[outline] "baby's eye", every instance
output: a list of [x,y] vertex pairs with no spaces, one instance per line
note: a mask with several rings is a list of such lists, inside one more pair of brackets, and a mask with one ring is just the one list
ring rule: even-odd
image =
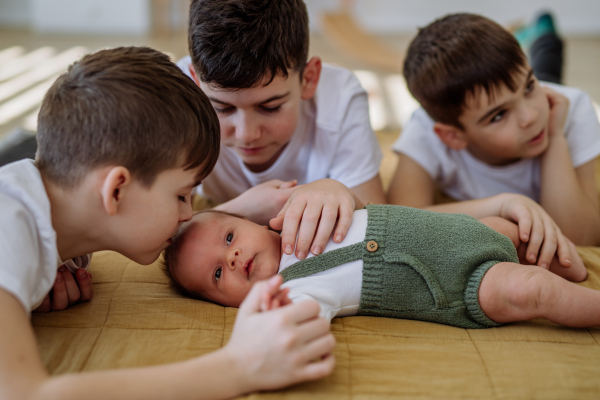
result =
[[220,280],[222,272],[222,268],[220,266],[215,272],[215,281],[218,282]]
[[226,242],[228,246],[230,245],[233,238],[233,234],[231,233],[229,233],[226,238]]
[[505,111],[500,111],[500,112],[493,116],[490,122],[492,123],[496,122],[499,122],[504,117]]
[[185,196],[178,196],[178,198],[181,202],[186,203],[186,199]]

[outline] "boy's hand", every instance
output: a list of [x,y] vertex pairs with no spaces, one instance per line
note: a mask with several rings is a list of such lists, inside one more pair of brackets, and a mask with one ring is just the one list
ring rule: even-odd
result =
[[32,312],[46,312],[63,310],[76,303],[90,300],[93,296],[93,292],[91,280],[91,274],[82,268],[78,269],[74,275],[64,265],[58,268],[57,274],[54,285],[50,293],[47,294],[40,306]]
[[564,136],[564,127],[568,113],[569,107],[569,102],[568,98],[547,87],[542,87],[545,93],[550,106],[550,112],[548,124],[548,133],[549,137],[560,136]]
[[283,279],[279,274],[269,280],[256,283],[240,307],[231,337],[224,349],[232,363],[230,373],[232,385],[237,385],[240,393],[261,390],[276,389],[302,381],[319,379],[328,375],[332,372],[335,362],[332,352],[336,342],[330,331],[329,321],[319,317],[319,305],[314,301],[305,301],[265,312],[260,312],[260,302],[264,294],[275,296]]
[[504,199],[500,211],[500,216],[513,221],[517,223],[519,227],[519,239],[523,242],[527,242],[526,258],[531,264],[535,263],[543,268],[548,269],[555,254],[557,255],[560,263],[563,267],[569,267],[573,258],[572,251],[567,239],[562,233],[559,227],[539,204],[525,196],[516,194],[504,194]]
[[267,225],[270,219],[278,213],[295,190],[299,187],[296,180],[289,181],[275,180],[270,180],[249,189],[234,199],[215,208],[243,215],[252,221],[261,225]]
[[294,191],[277,216],[269,222],[273,229],[282,230],[282,249],[287,254],[292,254],[296,242],[296,256],[301,259],[306,258],[309,250],[316,255],[322,252],[337,223],[334,234],[334,241],[339,243],[343,240],[351,224],[354,210],[363,206],[351,190],[339,182],[331,179],[322,179],[305,185]]

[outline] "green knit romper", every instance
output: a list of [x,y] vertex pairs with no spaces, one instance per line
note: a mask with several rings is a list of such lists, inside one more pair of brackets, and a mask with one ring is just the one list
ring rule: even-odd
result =
[[500,262],[518,262],[516,250],[511,240],[469,216],[460,214],[444,214],[406,207],[389,205],[368,205],[368,224],[364,241],[298,262],[282,271],[284,282],[311,275],[357,259],[363,259],[363,274],[359,310],[358,315],[421,320],[446,324],[466,328],[482,328],[500,326],[501,324],[491,320],[482,311],[478,301],[478,290],[484,275],[492,266]]

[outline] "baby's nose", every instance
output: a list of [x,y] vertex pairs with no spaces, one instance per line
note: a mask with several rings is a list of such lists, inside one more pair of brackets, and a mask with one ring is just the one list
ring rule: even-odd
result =
[[233,249],[229,252],[229,256],[227,261],[228,267],[231,271],[235,270],[238,257],[241,256],[241,250],[237,249]]

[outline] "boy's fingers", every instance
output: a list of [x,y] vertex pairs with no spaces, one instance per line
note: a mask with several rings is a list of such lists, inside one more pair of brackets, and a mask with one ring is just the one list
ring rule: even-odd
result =
[[297,180],[293,180],[289,181],[286,181],[279,185],[279,189],[287,189],[293,187],[297,185]]
[[517,222],[519,229],[519,237],[522,242],[528,242],[530,238],[531,234],[532,226],[532,218],[530,210],[524,208],[523,212],[517,212],[517,220],[514,222]]
[[542,245],[540,250],[538,259],[536,264],[541,267],[545,269],[549,269],[550,264],[556,253],[557,245],[556,237],[554,233],[547,231]]
[[354,209],[346,204],[341,204],[339,208],[339,216],[336,229],[334,235],[334,241],[339,244],[345,237],[352,223]]
[[307,363],[300,373],[298,375],[298,382],[309,380],[315,380],[323,378],[329,375],[333,370],[335,366],[335,359],[333,354],[329,354],[319,361]]
[[68,302],[69,306],[75,303],[79,300],[80,296],[80,291],[76,281],[70,271],[67,270],[62,272],[59,271],[59,273],[62,273],[65,286],[67,294]]
[[93,296],[93,290],[92,286],[91,277],[87,271],[83,269],[78,269],[75,274],[78,286],[79,286],[80,296],[79,301],[86,301],[90,300]]
[[50,296],[48,293],[44,298],[42,302],[39,307],[38,307],[32,312],[45,313],[46,313],[51,311],[51,307]]
[[557,236],[558,246],[556,254],[558,258],[559,262],[563,267],[567,268],[571,267],[573,261],[577,255],[577,251],[575,245],[571,242],[560,232]]
[[334,349],[336,342],[334,336],[330,333],[328,333],[305,344],[302,350],[302,357],[300,360],[301,363],[305,363],[320,359],[332,353]]
[[333,230],[338,218],[338,211],[337,206],[325,205],[321,213],[321,218],[319,222],[317,231],[311,246],[311,252],[316,255],[323,253],[330,236],[332,236]]
[[52,310],[65,310],[68,306],[68,298],[66,288],[64,282],[63,274],[59,270],[52,290]]
[[299,259],[305,259],[307,256],[314,238],[317,231],[323,208],[323,204],[316,202],[318,203],[309,203],[305,209],[301,219],[295,253]]
[[283,251],[287,254],[292,254],[295,246],[297,233],[301,222],[306,204],[304,201],[296,201],[287,208],[283,220],[281,238]]
[[543,223],[540,218],[537,214],[532,214],[533,219],[532,223],[532,227],[530,237],[528,241],[527,251],[526,256],[527,260],[533,264],[536,263],[542,242],[544,239],[544,227]]
[[[306,300],[301,302],[292,304],[288,307],[281,309],[281,311],[287,315],[289,321],[295,324],[302,324],[308,322],[308,321],[318,317],[320,309],[319,304],[315,301],[310,300]],[[312,338],[320,336],[326,332],[321,331],[319,332],[314,331],[316,332],[312,332]],[[310,341],[310,337],[305,339]]]

